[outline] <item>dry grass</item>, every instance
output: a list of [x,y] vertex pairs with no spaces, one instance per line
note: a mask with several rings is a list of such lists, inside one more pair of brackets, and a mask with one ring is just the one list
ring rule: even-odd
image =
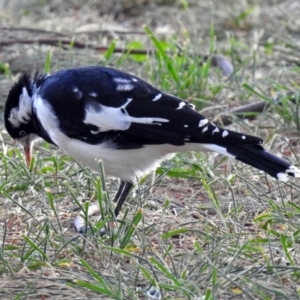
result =
[[[72,222],[77,213],[75,202],[99,201],[106,193],[98,189],[101,181],[97,176],[46,144],[40,144],[35,150],[36,159],[30,171],[24,165],[21,152],[13,145],[6,133],[2,130],[0,210],[0,298],[5,299],[147,299],[145,288],[150,285],[160,288],[164,299],[298,299],[300,286],[299,250],[299,215],[300,211],[299,182],[280,183],[248,167],[213,155],[185,154],[163,164],[156,174],[156,183],[153,187],[151,175],[144,179],[124,208],[112,237],[101,237],[90,232],[86,238],[75,233]],[[114,55],[107,60],[95,50],[32,44],[25,45],[15,44],[2,48],[0,61],[9,64],[8,70],[13,76],[22,71],[43,70],[48,53],[52,53],[51,70],[75,65],[108,64],[142,76],[170,92],[184,96],[202,107],[203,103],[214,107],[214,113],[264,97],[284,100],[288,92],[294,94],[296,105],[287,100],[278,105],[272,103],[270,109],[253,121],[239,121],[230,128],[258,135],[265,139],[267,148],[297,163],[299,148],[299,59],[297,55],[300,46],[298,37],[300,4],[296,1],[228,1],[210,4],[205,1],[190,2],[190,9],[184,10],[183,0],[162,6],[161,1],[138,1],[140,5],[132,5],[133,1],[118,2],[118,6],[100,6],[98,1],[89,1],[83,6],[80,1],[33,2],[30,6],[18,6],[16,0],[2,7],[0,40],[35,38],[71,38],[94,45],[109,46],[114,38],[118,38],[118,47],[125,47],[128,42],[139,40],[148,50],[152,46],[148,36],[142,32],[142,24],[148,24],[156,36],[170,44],[170,36],[176,36],[175,42],[192,53],[209,53],[214,46],[211,31],[212,21],[217,42],[217,52],[231,57],[236,68],[236,74],[230,81],[215,70],[210,70],[207,76],[202,77],[201,90],[192,85],[184,88],[173,83],[168,73],[163,73],[153,56],[141,64],[129,58],[122,60],[120,55]],[[13,78],[3,73],[0,78],[0,98],[2,107]],[[91,231],[96,229],[114,219],[108,208],[106,219],[91,219]],[[107,180],[108,195],[113,195],[117,185],[115,181]],[[243,81],[260,94],[254,94],[240,85]],[[182,81],[189,77],[182,71]],[[124,29],[135,33],[122,34]]]

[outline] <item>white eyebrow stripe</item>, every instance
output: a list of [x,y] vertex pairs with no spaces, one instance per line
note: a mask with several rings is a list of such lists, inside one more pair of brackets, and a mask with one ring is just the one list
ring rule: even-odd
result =
[[12,127],[16,128],[20,126],[21,123],[19,119],[18,118],[18,109],[15,107],[11,109],[10,114],[8,118],[8,120],[12,126]]
[[11,123],[12,127],[16,128],[20,126],[22,124],[26,124],[31,120],[32,110],[32,98],[28,93],[26,87],[22,87],[22,92],[19,97],[19,106],[11,109],[10,114],[7,120]]

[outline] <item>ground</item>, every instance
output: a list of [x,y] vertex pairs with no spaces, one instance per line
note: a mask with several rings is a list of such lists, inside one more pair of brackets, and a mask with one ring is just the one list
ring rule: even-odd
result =
[[[77,236],[71,224],[79,204],[105,197],[106,193],[96,192],[101,182],[96,176],[55,149],[43,143],[35,147],[36,161],[29,172],[24,165],[21,152],[14,147],[2,124],[0,215],[2,244],[0,248],[0,296],[5,299],[147,299],[142,289],[151,284],[161,290],[163,299],[299,299],[299,185],[295,179],[284,185],[244,165],[212,155],[185,154],[163,164],[156,174],[145,178],[136,189],[123,211],[117,233],[111,238],[103,238],[92,234],[86,239]],[[257,101],[266,101],[270,106],[262,114],[242,121],[235,118],[228,128],[262,136],[269,150],[297,163],[299,155],[299,54],[300,1],[234,1],[125,0],[79,1],[25,1],[0,1],[0,72],[0,107],[2,111],[10,87],[20,72],[53,71],[65,67],[95,64],[107,64],[141,76],[169,92],[183,96],[197,105],[205,115],[213,119],[222,112]],[[179,89],[165,74],[160,73],[155,56],[149,52],[156,50],[143,25],[148,26],[159,40],[177,46],[168,48],[172,56],[175,50],[198,59],[215,52],[231,62],[235,72],[229,77],[212,68],[201,84]],[[150,58],[142,63],[118,53],[107,59],[106,54],[115,39],[117,44],[113,51],[124,52],[129,43],[140,44]],[[116,189],[116,181],[107,180],[107,191],[111,198]],[[111,220],[107,218],[94,224],[99,227]],[[187,76],[183,67],[182,77]]]

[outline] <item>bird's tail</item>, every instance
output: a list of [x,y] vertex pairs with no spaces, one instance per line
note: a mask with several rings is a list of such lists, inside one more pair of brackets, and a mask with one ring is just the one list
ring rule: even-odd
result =
[[207,144],[206,149],[208,150],[215,151],[227,156],[232,157],[242,162],[267,173],[273,177],[278,179],[284,181],[288,180],[288,176],[300,177],[300,169],[294,166],[290,163],[285,160],[278,157],[266,151],[262,146],[258,145],[245,144],[243,145],[219,145]]

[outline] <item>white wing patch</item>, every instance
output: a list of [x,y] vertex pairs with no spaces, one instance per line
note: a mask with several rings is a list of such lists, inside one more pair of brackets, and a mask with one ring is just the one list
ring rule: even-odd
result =
[[22,124],[27,124],[30,120],[31,122],[32,106],[32,99],[29,95],[27,90],[26,87],[22,87],[22,92],[19,97],[19,106],[17,107],[12,108],[8,120],[14,128],[18,127]]
[[124,83],[126,84],[118,84],[116,90],[119,91],[129,91],[133,89],[134,87],[134,85],[129,83]]
[[201,119],[198,126],[201,127],[205,126],[208,122],[208,119]]
[[86,115],[85,116],[84,123],[94,125],[98,127],[100,132],[112,130],[127,130],[131,125],[133,123],[156,125],[161,122],[169,122],[169,119],[150,117],[134,117],[130,116],[126,110],[127,105],[134,99],[128,98],[126,103],[119,107],[111,107],[99,104],[93,105],[87,105],[85,108]]
[[186,104],[186,103],[182,101],[181,103],[180,101],[178,108],[175,109],[177,110],[182,109]]
[[133,83],[132,85],[132,80],[129,79],[116,77],[116,78],[113,79],[115,83],[116,82],[118,84],[116,88],[118,92],[119,91],[129,91],[133,89],[134,87]]
[[157,94],[153,99],[152,101],[156,101],[160,99],[162,96],[162,94]]
[[224,130],[222,134],[223,139],[224,138],[229,134],[228,131]]
[[117,77],[113,78],[114,82],[124,84],[131,83],[131,80],[129,79]]
[[218,127],[217,127],[212,131],[212,135],[214,135],[215,131],[216,133],[220,131]]

